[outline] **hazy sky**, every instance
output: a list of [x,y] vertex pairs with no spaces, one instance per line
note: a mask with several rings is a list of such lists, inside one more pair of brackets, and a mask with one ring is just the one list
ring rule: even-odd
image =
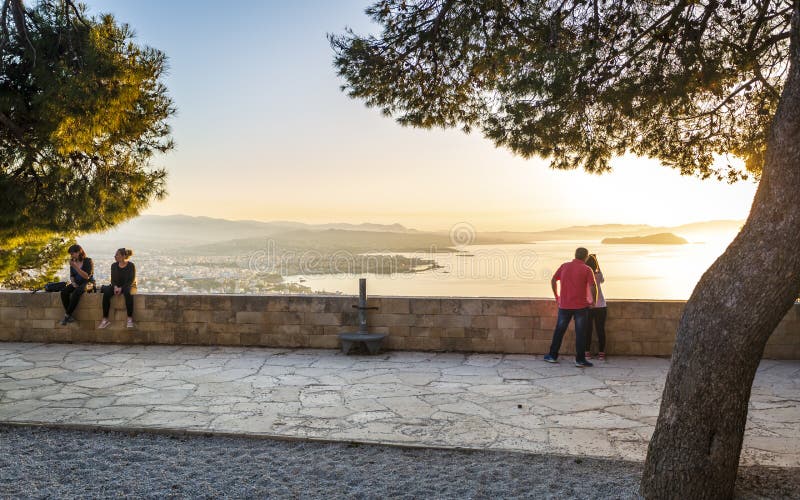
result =
[[686,178],[650,160],[628,158],[618,161],[616,172],[599,177],[579,172],[552,172],[542,160],[524,160],[494,146],[478,134],[466,135],[458,131],[431,131],[403,128],[340,91],[326,34],[350,26],[360,33],[374,29],[362,11],[370,2],[359,0],[322,0],[213,2],[202,0],[89,0],[90,12],[109,12],[135,29],[139,42],[164,50],[171,62],[166,82],[178,109],[173,126],[177,149],[155,161],[169,170],[169,198],[155,204],[145,213],[202,215],[234,219],[399,223],[422,229],[445,229],[455,223],[468,222],[480,230],[498,229],[527,230],[591,223],[640,223],[668,225],[711,219],[738,219],[746,217],[756,187],[748,182],[735,185]]

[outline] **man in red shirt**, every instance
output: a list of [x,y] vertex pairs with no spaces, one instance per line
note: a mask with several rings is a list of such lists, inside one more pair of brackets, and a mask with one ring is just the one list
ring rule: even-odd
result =
[[[593,271],[584,263],[588,257],[588,250],[581,247],[575,251],[575,259],[561,265],[551,279],[551,286],[558,305],[558,317],[549,353],[544,356],[544,360],[551,363],[557,363],[559,350],[566,330],[572,318],[575,317],[576,345],[576,351],[575,366],[583,368],[594,366],[585,359],[585,341],[589,318],[589,308],[593,306],[597,298],[597,288]],[[591,303],[587,297],[587,288],[591,290]],[[561,281],[560,296],[557,287],[557,281]]]

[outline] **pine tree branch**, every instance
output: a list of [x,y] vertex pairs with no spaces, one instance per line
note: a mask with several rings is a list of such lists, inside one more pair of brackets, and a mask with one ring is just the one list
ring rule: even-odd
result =
[[[734,90],[716,106],[712,109],[695,115],[676,119],[676,121],[686,121],[695,120],[699,118],[713,115],[728,103],[734,99],[738,94],[747,89],[754,83],[759,82],[766,85],[766,82],[761,78],[755,77],[743,83]],[[771,90],[775,90],[770,87]]]
[[0,122],[14,134],[17,139],[22,140],[24,131],[10,119],[7,115],[0,111]]
[[10,0],[4,0],[2,8],[2,12],[0,12],[0,28],[3,37],[0,41],[0,51],[1,51],[10,38],[8,30],[7,21],[7,16],[9,8]]
[[86,27],[91,29],[91,25],[87,23],[87,22],[83,17],[79,10],[75,5],[72,0],[65,0],[67,5],[73,10],[76,16],[81,23]]
[[[455,0],[446,0],[438,14],[430,21],[431,27],[418,35],[417,43],[400,54],[401,59],[406,59],[409,54],[419,49],[427,42],[431,42],[431,47],[433,47],[434,43],[437,39],[441,27],[441,23],[449,10],[453,7]],[[435,56],[435,52],[431,53]]]
[[26,18],[25,8],[21,0],[11,0],[11,11],[18,34],[20,38],[28,47],[31,52],[32,58],[32,66],[35,66],[36,60],[36,51],[28,35],[25,16]]

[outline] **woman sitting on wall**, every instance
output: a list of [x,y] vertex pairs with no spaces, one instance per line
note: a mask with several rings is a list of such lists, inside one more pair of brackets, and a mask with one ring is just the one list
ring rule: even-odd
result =
[[110,324],[109,318],[110,301],[113,296],[120,295],[124,295],[127,314],[127,328],[134,328],[133,317],[133,310],[134,304],[133,295],[136,291],[136,272],[134,263],[128,260],[133,254],[132,250],[124,248],[119,248],[114,257],[115,261],[111,266],[111,285],[103,287],[103,297],[102,301],[103,313],[103,317],[98,327],[101,329],[107,328]]
[[72,315],[78,304],[82,295],[86,292],[88,287],[93,287],[94,283],[93,270],[93,263],[92,259],[87,257],[85,252],[80,245],[74,244],[68,250],[70,257],[70,282],[65,289],[61,291],[61,298],[63,306],[65,310],[65,315],[60,324],[65,325],[75,321]]

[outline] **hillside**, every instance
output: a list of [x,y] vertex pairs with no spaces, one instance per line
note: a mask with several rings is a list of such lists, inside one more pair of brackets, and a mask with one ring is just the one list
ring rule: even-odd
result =
[[600,242],[603,244],[652,244],[675,245],[688,244],[687,240],[681,237],[671,233],[660,233],[645,236],[623,237],[615,237],[605,238]]
[[199,255],[237,255],[248,254],[256,251],[273,249],[280,252],[294,251],[296,252],[313,251],[325,254],[336,252],[365,253],[434,252],[456,252],[448,236],[432,233],[402,233],[379,231],[366,231],[335,229],[328,229],[319,231],[307,230],[297,230],[278,232],[259,238],[250,238],[236,239],[220,242],[177,249],[177,253],[187,253]]

